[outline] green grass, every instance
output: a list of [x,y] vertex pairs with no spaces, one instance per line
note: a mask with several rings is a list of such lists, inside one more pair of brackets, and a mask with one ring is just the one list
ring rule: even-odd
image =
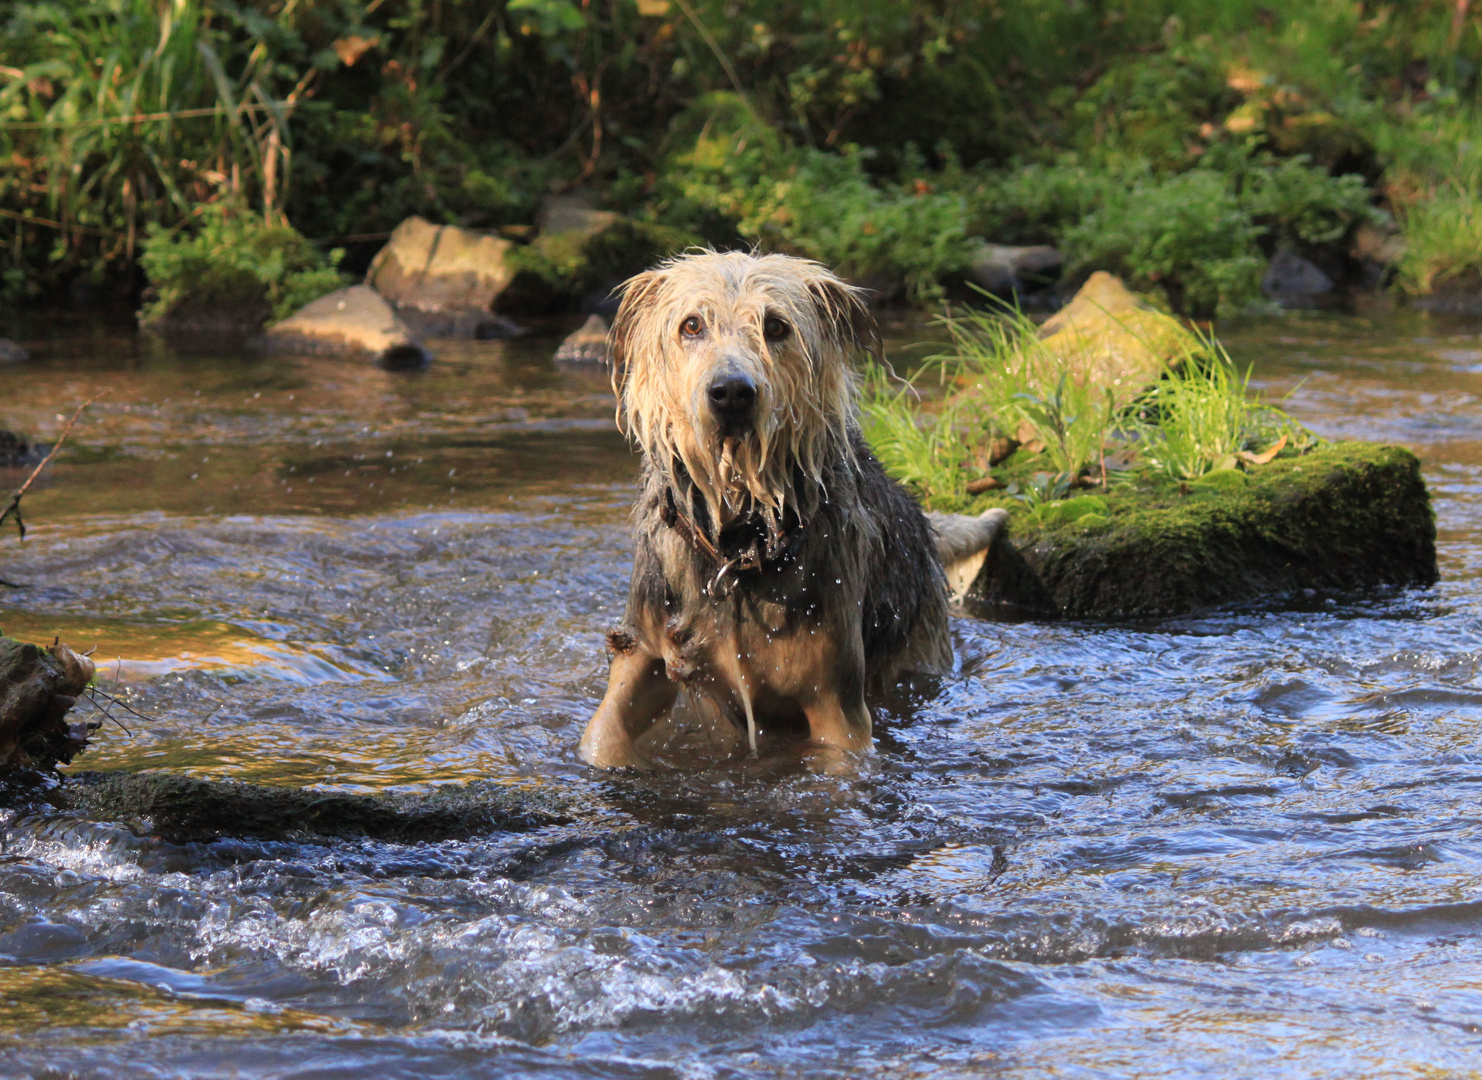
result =
[[1163,366],[1161,377],[1131,403],[1119,409],[1106,390],[1078,377],[1061,354],[1039,338],[1037,325],[1017,311],[995,315],[974,311],[945,319],[953,341],[950,351],[927,362],[910,380],[893,379],[877,365],[866,373],[862,407],[865,436],[888,472],[935,509],[964,511],[982,501],[967,494],[967,483],[988,474],[989,449],[995,437],[1024,435],[1044,445],[1037,454],[1022,446],[992,472],[1039,519],[1045,506],[1074,495],[1078,486],[1089,481],[1114,495],[1117,484],[1141,476],[1177,483],[1200,480],[1211,473],[1255,466],[1240,454],[1256,456],[1285,439],[1281,453],[1291,456],[1316,446],[1316,438],[1278,408],[1255,399],[1249,391],[1249,372],[1240,372],[1213,338],[1190,335],[1188,347]]

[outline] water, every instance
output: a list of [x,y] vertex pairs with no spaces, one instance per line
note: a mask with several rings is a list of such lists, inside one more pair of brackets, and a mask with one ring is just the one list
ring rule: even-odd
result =
[[573,824],[438,844],[222,842],[181,846],[64,816],[10,821],[0,862],[0,1077],[820,1077],[1426,1076],[1473,1072],[1482,1040],[1482,757],[1474,732],[1482,715],[1482,324],[1404,315],[1295,315],[1222,329],[1236,358],[1256,363],[1256,383],[1325,435],[1396,440],[1421,453],[1439,517],[1442,582],[1430,590],[1295,602],[1132,625],[955,622],[959,671],[884,716],[873,765],[855,781],[813,776],[785,756],[635,779],[598,776],[576,761],[574,745],[605,684],[601,634],[619,619],[629,559],[624,520],[636,465],[612,430],[604,378],[551,366],[553,338],[449,347],[426,374],[389,374],[351,362],[178,356],[104,327],[59,325],[32,332],[33,365],[0,370],[0,420],[29,432],[53,432],[74,403],[106,391],[28,506],[31,537],[0,539],[0,573],[29,587],[0,597],[0,624],[8,633],[89,647],[147,721],[105,730],[79,764],[364,791],[407,790],[483,777],[576,798]]

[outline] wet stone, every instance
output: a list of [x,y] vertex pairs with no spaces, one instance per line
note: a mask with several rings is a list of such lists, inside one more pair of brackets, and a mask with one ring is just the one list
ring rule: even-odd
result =
[[462,839],[494,832],[525,831],[569,822],[569,807],[551,795],[480,781],[437,788],[425,794],[358,795],[225,781],[208,781],[166,773],[82,772],[48,798],[53,805],[95,820],[119,822],[177,843],[214,840],[223,837],[274,840],[297,837],[363,838],[404,842]]
[[608,342],[608,326],[600,315],[592,314],[581,327],[566,337],[555,353],[554,359],[558,362],[605,364],[609,361]]

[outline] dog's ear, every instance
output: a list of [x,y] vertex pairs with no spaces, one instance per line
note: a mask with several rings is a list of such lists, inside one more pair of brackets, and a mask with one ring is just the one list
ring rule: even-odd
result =
[[809,284],[808,289],[818,312],[820,323],[825,330],[846,353],[862,352],[878,362],[883,356],[883,346],[878,326],[865,300],[864,290],[852,287],[830,274],[817,277]]
[[630,354],[633,336],[646,308],[659,287],[662,271],[652,270],[635,275],[617,288],[622,297],[619,308],[608,335],[608,348],[612,366],[612,380],[614,388],[619,394],[628,377]]

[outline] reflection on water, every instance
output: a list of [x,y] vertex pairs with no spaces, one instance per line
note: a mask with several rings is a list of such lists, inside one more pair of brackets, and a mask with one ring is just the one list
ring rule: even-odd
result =
[[63,816],[10,820],[0,861],[0,1076],[925,1076],[1447,1076],[1474,1070],[1482,1022],[1482,837],[1477,726],[1482,719],[1482,325],[1401,313],[1378,317],[1294,315],[1221,328],[1233,355],[1322,435],[1396,440],[1420,452],[1438,509],[1443,580],[1436,588],[1115,625],[955,623],[959,673],[890,706],[868,774],[852,782],[814,777],[779,757],[648,777],[596,776],[574,759],[575,739],[604,687],[601,633],[620,617],[628,562],[625,515],[636,464],[613,430],[605,376],[549,363],[556,337],[445,347],[429,372],[391,374],[352,361],[186,356],[97,327],[61,328],[29,345],[37,362],[0,371],[0,424],[46,438],[76,402],[106,390],[30,507],[31,537],[0,540],[0,573],[28,587],[0,597],[0,626],[14,635],[97,647],[102,670],[152,722],[105,730],[80,764],[357,790],[407,789],[483,776],[574,792],[581,811],[571,825],[436,844],[223,841],[182,846]]

